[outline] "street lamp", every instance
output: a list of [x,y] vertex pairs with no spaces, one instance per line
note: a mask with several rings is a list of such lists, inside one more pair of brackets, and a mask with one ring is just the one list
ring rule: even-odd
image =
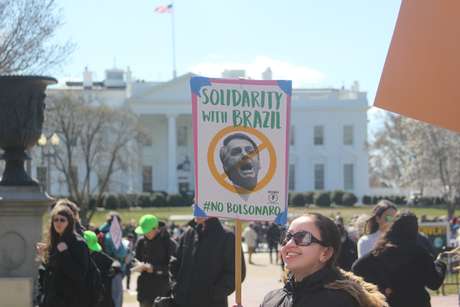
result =
[[44,150],[47,144],[52,146],[54,147],[59,145],[60,141],[59,136],[55,133],[54,133],[48,138],[43,134],[42,133],[40,137],[37,142],[37,143],[41,148],[41,162],[42,168],[44,165],[44,158],[47,158],[46,177],[45,183],[47,192],[49,193],[51,192],[50,167],[50,158],[55,156],[54,149],[52,153],[49,149],[47,153],[45,150]]

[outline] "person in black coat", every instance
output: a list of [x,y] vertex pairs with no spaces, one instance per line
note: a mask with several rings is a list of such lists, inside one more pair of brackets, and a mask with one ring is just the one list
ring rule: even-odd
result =
[[89,251],[83,238],[75,232],[75,220],[72,211],[66,206],[56,205],[51,213],[51,220],[48,241],[45,246],[43,256],[43,266],[40,275],[40,282],[39,305],[42,307],[59,307],[64,306],[73,307],[90,306],[89,290],[87,286],[86,279],[90,261]]
[[336,266],[336,262],[340,245],[340,235],[334,221],[320,214],[310,213],[296,219],[290,224],[289,228],[282,241],[281,254],[289,273],[289,278],[284,288],[272,291],[266,295],[260,307],[303,307],[307,306],[348,307],[382,307],[387,306],[384,297],[375,286],[366,283],[351,273],[339,270]]
[[159,227],[159,222],[156,216],[152,215],[145,215],[140,218],[139,225],[135,230],[138,235],[144,235],[137,242],[135,253],[135,258],[138,264],[133,268],[141,272],[137,282],[137,298],[141,307],[149,307],[153,306],[155,298],[168,295],[170,291],[169,276],[169,263],[175,252],[176,245],[171,239],[165,227]]
[[357,258],[357,245],[350,237],[341,220],[336,220],[335,222],[340,233],[341,239],[341,245],[339,255],[337,261],[337,266],[342,269],[346,271],[350,271],[353,264]]
[[[181,307],[228,307],[227,298],[235,289],[235,263],[234,259],[235,251],[235,238],[234,233],[224,228],[217,218],[195,218],[196,222],[192,222],[190,227],[186,230],[180,240],[176,258],[171,261],[171,271],[173,282],[173,287],[172,291],[176,304]],[[245,270],[244,257],[242,253],[242,281],[245,276]]]
[[83,232],[83,236],[90,251],[90,256],[99,270],[103,287],[103,293],[99,294],[100,302],[98,302],[97,307],[114,307],[114,303],[112,299],[111,292],[111,284],[112,278],[115,274],[114,269],[112,266],[115,260],[103,252],[101,246],[98,242],[97,235],[92,231],[87,230]]
[[279,257],[278,250],[278,246],[280,239],[281,231],[280,227],[276,224],[272,223],[268,226],[267,231],[267,240],[269,252],[269,257],[270,263],[273,263],[272,252],[273,250],[275,254],[275,263],[278,264]]
[[352,269],[354,273],[362,277],[367,281],[376,284],[379,288],[387,297],[391,307],[430,307],[430,296],[425,287],[435,290],[439,288],[443,282],[446,270],[446,265],[439,260],[434,261],[430,254],[422,247],[417,244],[418,228],[418,224],[416,216],[408,211],[399,215],[378,243],[375,249],[364,257],[360,259],[354,264]]

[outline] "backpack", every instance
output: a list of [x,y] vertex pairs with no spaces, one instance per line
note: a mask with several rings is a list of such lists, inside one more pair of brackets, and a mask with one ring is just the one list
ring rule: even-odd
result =
[[95,307],[100,306],[104,298],[105,290],[102,279],[101,272],[94,261],[90,256],[90,260],[89,267],[87,277],[87,282],[89,293],[89,307]]

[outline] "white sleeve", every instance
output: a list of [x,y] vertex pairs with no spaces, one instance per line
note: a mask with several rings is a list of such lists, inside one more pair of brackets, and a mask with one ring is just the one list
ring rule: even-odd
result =
[[368,240],[367,241],[367,236],[364,236],[359,239],[357,244],[358,258],[360,258],[365,254],[367,253],[367,249],[366,244]]

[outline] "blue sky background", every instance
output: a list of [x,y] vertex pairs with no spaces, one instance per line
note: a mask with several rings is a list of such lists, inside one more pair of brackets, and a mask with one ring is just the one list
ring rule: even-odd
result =
[[[354,80],[359,81],[361,89],[368,92],[369,102],[373,101],[395,24],[401,0],[296,0],[288,1],[256,0],[234,0],[230,1],[216,0],[175,0],[176,53],[178,75],[191,71],[209,76],[219,76],[224,68],[242,68],[247,70],[250,77],[259,79],[261,73],[267,66],[271,66],[275,79],[293,79],[295,87],[349,87]],[[105,69],[115,66],[125,69],[129,65],[135,78],[155,81],[171,79],[172,74],[171,15],[154,13],[155,6],[166,5],[171,1],[145,0],[78,0],[59,0],[58,4],[62,10],[64,25],[59,32],[58,39],[72,39],[78,47],[60,70],[51,72],[60,80],[82,79],[82,72],[85,66],[95,73],[95,80],[103,79]]]

